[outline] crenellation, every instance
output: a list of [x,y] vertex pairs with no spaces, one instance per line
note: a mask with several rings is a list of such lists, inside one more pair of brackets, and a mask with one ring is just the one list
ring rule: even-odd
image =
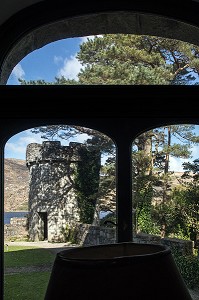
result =
[[28,166],[34,162],[36,162],[40,160],[41,160],[41,148],[42,146],[40,144],[36,143],[31,143],[27,145],[26,152],[26,165]]
[[42,144],[35,143],[31,143],[27,146],[26,153],[26,162],[27,166],[40,163],[42,162],[44,163],[57,161],[58,162],[64,161],[77,162],[80,160],[79,149],[81,149],[82,145],[83,144],[72,142],[68,145],[70,146],[62,146],[60,142],[61,141],[43,141]]

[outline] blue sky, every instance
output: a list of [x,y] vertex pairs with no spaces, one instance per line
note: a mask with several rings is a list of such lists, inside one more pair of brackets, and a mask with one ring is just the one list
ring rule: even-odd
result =
[[[54,81],[55,77],[59,77],[63,76],[69,79],[76,79],[79,71],[82,66],[76,58],[76,54],[79,50],[79,47],[81,43],[87,40],[87,37],[81,37],[79,38],[70,38],[57,41],[49,44],[39,49],[34,51],[28,55],[17,64],[13,70],[7,82],[7,85],[15,85],[19,84],[18,78],[24,79],[28,81],[31,80],[35,80],[44,79],[50,82]],[[94,38],[91,35],[90,38]]]
[[[4,154],[6,159],[7,158],[12,158],[21,159],[25,160],[26,156],[26,148],[28,144],[33,143],[38,143],[40,144],[45,140],[41,138],[40,134],[36,134],[31,132],[31,128],[27,130],[23,131],[13,136],[9,139],[5,145]],[[70,141],[83,143],[87,138],[88,138],[86,134],[81,134],[80,136],[74,139],[71,139],[67,141],[62,139],[61,141],[61,145],[65,146],[69,144]]]
[[[40,134],[35,134],[31,132],[31,129],[28,129],[17,134],[10,138],[5,145],[4,154],[6,159],[7,158],[26,159],[26,148],[29,143],[37,143],[41,144],[44,139],[41,138]],[[189,160],[182,159],[178,159],[171,157],[170,160],[170,171],[174,171],[183,172],[182,163]],[[74,141],[82,143],[87,139],[87,135],[83,134],[78,137],[74,139],[67,141],[61,140],[61,145],[68,145],[69,141]],[[193,158],[192,157],[191,161],[197,158],[199,158],[199,146],[193,146],[192,150],[192,154]],[[199,133],[199,126],[196,126],[196,131],[198,135]],[[104,163],[106,158],[102,158],[102,163]]]

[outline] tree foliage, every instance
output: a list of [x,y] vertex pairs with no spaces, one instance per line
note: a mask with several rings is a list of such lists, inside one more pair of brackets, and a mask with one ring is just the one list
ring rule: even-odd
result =
[[151,36],[124,34],[107,34],[93,39],[89,39],[81,45],[77,57],[84,67],[78,75],[79,82],[83,84],[120,84],[143,85],[172,84],[181,83],[183,78],[185,82],[190,82],[194,78],[187,75],[195,72],[196,75],[199,71],[198,64],[198,47],[181,41]]
[[[139,184],[138,186],[133,186],[134,196],[134,203],[138,203],[137,210],[137,220],[141,220],[137,225],[138,230],[143,230],[143,218],[146,225],[146,210],[151,213],[147,215],[152,225],[150,229],[148,225],[147,229],[151,231],[151,233],[159,227],[162,237],[168,236],[172,230],[179,234],[179,231],[183,231],[184,236],[188,236],[183,222],[177,213],[175,217],[171,212],[173,208],[176,214],[175,204],[173,201],[174,194],[172,194],[172,176],[173,172],[169,170],[169,165],[170,157],[181,158],[191,158],[191,146],[199,143],[199,138],[194,131],[195,125],[185,124],[180,125],[173,125],[162,127],[146,132],[135,140],[134,147],[135,151],[133,155],[134,168],[133,179],[134,185]],[[147,188],[150,184],[151,188],[150,194]],[[178,221],[179,221],[178,226],[173,225]],[[136,200],[139,195],[140,200]],[[148,197],[145,197],[145,192]]]
[[79,152],[81,159],[78,164],[77,168],[77,172],[75,178],[75,187],[77,196],[77,200],[80,213],[80,222],[90,224],[92,224],[96,205],[97,201],[97,194],[99,186],[99,172],[100,168],[99,153],[98,151],[93,151],[91,152],[86,149],[82,148]]
[[[47,82],[43,80],[33,80],[29,81],[19,80],[22,85],[53,85],[93,85],[186,85],[197,84],[196,80],[199,72],[199,47],[177,40],[145,35],[119,34],[107,34],[89,38],[82,43],[76,57],[82,66],[77,76],[78,80],[72,80],[62,77],[55,77],[54,82]],[[187,224],[183,223],[182,217],[190,215],[188,210],[183,210],[184,204],[189,208],[197,197],[197,190],[192,181],[192,186],[184,186],[182,190],[175,190],[172,194],[171,183],[170,161],[171,157],[187,159],[191,157],[191,146],[199,144],[199,138],[194,132],[195,126],[187,124],[176,124],[149,130],[137,137],[132,144],[132,154],[133,168],[132,172],[133,180],[132,190],[133,194],[133,207],[136,212],[136,226],[143,230],[156,232],[157,228],[164,227],[164,234],[168,235],[177,227],[175,234],[181,230],[183,235],[187,235]],[[115,210],[115,192],[116,188],[115,173],[115,146],[112,140],[104,134],[88,128],[74,125],[52,125],[35,128],[32,132],[41,133],[44,139],[69,139],[80,134],[87,134],[88,136],[85,142],[87,146],[100,151],[108,157],[106,164],[102,167],[99,194],[99,199],[106,199],[111,206],[111,210]],[[197,178],[197,165],[188,164],[184,166],[194,173],[193,179]],[[104,201],[100,207],[107,208]],[[154,202],[160,205],[154,206]]]

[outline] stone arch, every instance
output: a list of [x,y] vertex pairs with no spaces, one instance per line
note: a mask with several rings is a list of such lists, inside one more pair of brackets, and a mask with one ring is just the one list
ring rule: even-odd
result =
[[38,28],[31,30],[16,41],[5,57],[1,67],[0,85],[5,85],[14,67],[27,55],[33,51],[55,41],[66,38],[77,37],[100,34],[113,33],[125,33],[152,35],[176,39],[199,45],[199,29],[197,26],[180,21],[175,19],[162,16],[157,14],[128,11],[112,11],[84,14],[66,18],[39,26]]

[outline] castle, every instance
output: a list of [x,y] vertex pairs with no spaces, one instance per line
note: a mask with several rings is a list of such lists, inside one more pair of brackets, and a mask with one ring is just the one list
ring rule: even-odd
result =
[[[99,185],[100,155],[99,151],[87,149],[83,144],[77,143],[70,143],[69,146],[62,146],[59,141],[45,141],[41,144],[35,143],[31,143],[27,146],[26,153],[26,164],[29,170],[29,215],[28,219],[29,235],[29,239],[33,241],[46,240],[53,242],[57,242],[64,241],[64,231],[68,225],[73,222],[77,222],[81,221],[81,215],[80,206],[78,202],[77,192],[83,192],[81,191],[84,187],[83,183],[77,188],[75,180],[79,172],[85,176],[86,174],[84,169],[86,164],[82,163],[86,156],[81,153],[87,154],[86,157],[89,157],[89,161],[96,165],[97,181]],[[94,199],[94,205],[98,199]],[[87,183],[92,186],[91,182]]]

